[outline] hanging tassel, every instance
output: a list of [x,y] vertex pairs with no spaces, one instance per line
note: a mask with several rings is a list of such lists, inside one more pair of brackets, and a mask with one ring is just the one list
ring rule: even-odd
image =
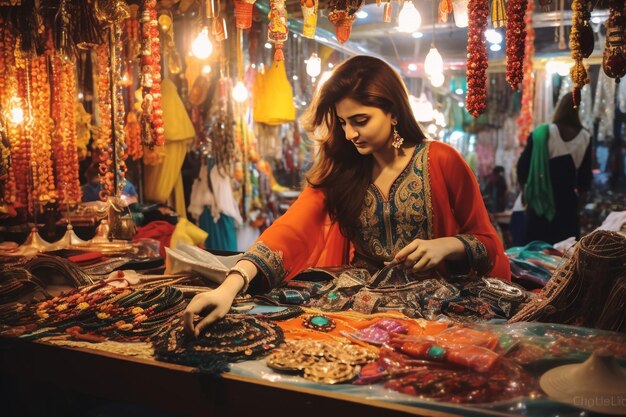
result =
[[284,60],[283,45],[284,44],[275,44],[275,50],[274,57],[274,61],[282,61]]
[[491,16],[492,24],[493,28],[505,27],[507,22],[506,8],[504,0],[492,0],[491,7]]

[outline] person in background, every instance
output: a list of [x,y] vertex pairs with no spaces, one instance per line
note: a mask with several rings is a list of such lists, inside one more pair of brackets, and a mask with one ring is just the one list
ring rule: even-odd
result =
[[[82,201],[87,202],[100,201],[99,194],[102,189],[98,173],[98,164],[94,162],[86,169],[85,174],[86,184],[82,186],[82,190],[83,194]],[[133,184],[126,178],[125,184],[122,190],[122,199],[129,205],[137,202],[138,194]]]
[[485,193],[488,200],[487,206],[490,212],[495,213],[500,213],[506,211],[507,199],[507,191],[508,189],[505,177],[505,168],[501,166],[495,166],[487,179],[487,183],[485,187]]
[[571,237],[580,238],[579,209],[579,202],[582,195],[589,190],[592,180],[592,166],[590,133],[582,125],[572,99],[572,93],[567,93],[557,104],[552,123],[538,126],[530,135],[525,148],[517,163],[517,175],[523,190],[524,200],[527,206],[526,215],[525,244],[536,239],[553,244]]
[[[253,290],[265,291],[284,282],[310,267],[349,264],[374,273],[393,260],[405,271],[408,279],[415,281],[436,276],[490,276],[510,280],[509,263],[500,240],[491,224],[475,177],[459,153],[449,145],[427,139],[415,120],[402,79],[388,64],[378,58],[356,55],[337,67],[332,76],[320,89],[309,111],[308,129],[321,142],[317,158],[307,177],[308,185],[289,209],[266,230],[228,273],[222,284],[216,290],[195,295],[184,313],[185,330],[198,336],[202,329],[228,312],[236,295],[247,290],[252,281]],[[206,314],[196,325],[195,316]]]

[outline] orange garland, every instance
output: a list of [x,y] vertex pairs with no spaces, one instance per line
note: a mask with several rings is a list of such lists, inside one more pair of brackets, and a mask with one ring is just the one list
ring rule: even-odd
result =
[[32,120],[27,126],[28,134],[31,139],[31,158],[32,187],[33,199],[40,204],[55,203],[57,198],[52,160],[50,156],[52,152],[51,135],[52,127],[49,110],[50,106],[50,86],[48,75],[47,56],[28,59],[26,66],[26,98],[31,102]]
[[109,72],[109,48],[108,41],[96,47],[97,55],[97,72],[96,77],[98,104],[98,126],[96,134],[94,147],[96,159],[99,164],[99,173],[102,189],[99,194],[100,201],[106,201],[108,197],[114,194],[114,179],[112,169],[112,165],[113,159],[111,143],[112,132],[111,119],[111,102]]
[[73,63],[64,60],[59,57],[52,58],[53,87],[52,112],[51,116],[54,121],[55,127],[52,137],[53,149],[55,160],[56,184],[60,201],[71,204],[75,204],[81,201],[82,193],[78,173],[79,169],[78,159],[75,110],[74,101],[76,90]]

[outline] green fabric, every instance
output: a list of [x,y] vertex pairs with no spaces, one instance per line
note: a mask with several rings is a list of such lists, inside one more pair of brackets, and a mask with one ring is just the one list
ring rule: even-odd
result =
[[545,217],[547,220],[552,221],[555,215],[555,204],[553,190],[550,176],[548,144],[549,136],[549,124],[542,124],[535,129],[532,134],[533,145],[528,178],[525,188],[525,197],[528,207],[532,208],[537,215]]

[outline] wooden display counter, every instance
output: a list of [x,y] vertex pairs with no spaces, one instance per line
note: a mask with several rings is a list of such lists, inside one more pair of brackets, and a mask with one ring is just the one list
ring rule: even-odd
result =
[[[330,416],[383,416],[388,417],[414,415],[441,417],[453,414],[380,401],[363,399],[356,396],[297,386],[227,373],[220,378],[198,373],[194,368],[89,349],[60,347],[46,343],[0,338],[0,370],[2,399],[0,413],[3,417],[68,415],[66,410],[55,410],[55,404],[73,402],[75,411],[77,402],[74,398],[86,395],[98,398],[102,401],[137,405],[153,411],[147,414],[132,414],[136,416],[151,415],[222,417],[265,416],[313,417]],[[80,416],[103,415],[81,410]],[[67,398],[45,398],[55,392]],[[480,415],[504,415],[481,410]],[[470,411],[469,415],[479,415]]]

